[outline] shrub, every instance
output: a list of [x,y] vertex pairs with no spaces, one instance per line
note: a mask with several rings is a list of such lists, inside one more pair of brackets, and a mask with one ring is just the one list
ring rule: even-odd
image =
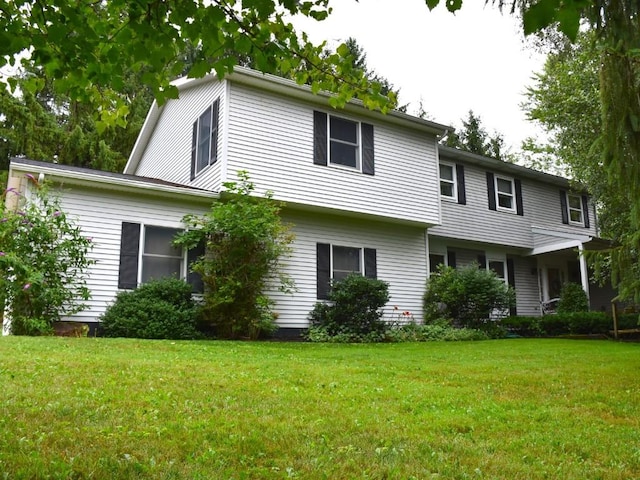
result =
[[457,328],[450,325],[445,321],[440,321],[429,324],[421,324],[411,323],[389,328],[385,335],[385,341],[392,342],[415,342],[438,341],[461,341],[484,340],[489,339],[489,335],[485,332],[476,329],[462,328]]
[[115,302],[107,308],[106,312],[101,316],[101,325],[104,335],[110,337],[123,337],[153,339],[192,339],[201,336],[197,328],[199,308],[192,298],[192,286],[182,280],[167,278],[146,283],[134,290],[121,292],[117,296]]
[[500,325],[508,332],[525,337],[536,337],[540,336],[544,333],[540,325],[542,317],[513,316],[509,316],[500,320]]
[[435,274],[429,278],[424,299],[424,306],[425,322],[431,322],[443,318],[451,319],[458,326],[473,328],[488,328],[492,317],[495,312],[501,312],[509,310],[515,303],[515,292],[491,271],[479,269],[477,265],[472,265],[459,269],[444,266],[440,266]]
[[[50,195],[46,187],[38,182],[32,175],[28,175],[33,194],[29,201],[18,192],[12,189],[6,191],[0,200],[0,304],[5,306],[11,318],[11,332],[15,334],[34,335],[49,334],[53,332],[53,323],[60,320],[63,316],[77,313],[85,308],[84,302],[90,298],[90,292],[86,284],[86,270],[95,262],[88,257],[93,245],[90,239],[82,235],[81,229],[62,210],[59,199]],[[8,210],[4,201],[6,195],[19,195],[17,211]]]
[[580,284],[574,283],[566,283],[563,287],[561,291],[557,309],[557,313],[588,312],[589,308],[588,298],[586,293]]
[[382,337],[387,326],[383,319],[382,307],[389,301],[388,284],[380,280],[364,277],[357,274],[351,274],[344,279],[334,284],[329,294],[329,303],[318,302],[310,313],[310,322],[311,326],[309,338],[313,340],[323,336],[331,337],[341,335],[351,338],[356,341],[366,338],[370,341],[375,338]]
[[540,327],[543,333],[547,335],[578,334],[601,334],[608,333],[613,327],[612,317],[603,312],[572,312],[568,313],[560,313],[552,315],[547,315],[540,318]]
[[272,200],[270,192],[264,199],[250,195],[254,188],[246,172],[238,172],[240,183],[230,182],[223,183],[226,189],[225,199],[214,203],[210,211],[203,216],[188,215],[182,220],[189,228],[177,237],[176,244],[192,249],[202,242],[206,245],[205,254],[192,264],[192,270],[200,274],[205,285],[203,319],[220,336],[226,338],[237,338],[242,337],[257,338],[263,331],[276,329],[272,304],[264,293],[269,285],[277,284],[280,291],[289,292],[293,287],[293,281],[281,271],[281,259],[290,253],[293,237],[288,226],[282,223],[280,215],[280,204]]

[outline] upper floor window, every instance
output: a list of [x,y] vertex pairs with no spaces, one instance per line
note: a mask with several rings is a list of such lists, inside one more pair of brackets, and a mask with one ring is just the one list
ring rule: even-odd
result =
[[569,223],[584,225],[582,204],[582,200],[581,196],[573,194],[567,194],[567,200],[569,216]]
[[453,199],[457,199],[456,176],[456,169],[454,164],[444,163],[441,162],[439,165],[440,173],[440,189],[441,197],[446,198]]
[[509,178],[496,176],[495,179],[496,188],[497,206],[498,208],[512,211],[515,210],[515,196],[514,192],[515,190],[513,180]]
[[318,165],[335,165],[349,168],[370,175],[374,175],[374,143],[373,126],[369,124],[355,121],[315,111],[314,116],[314,163]]
[[213,164],[217,161],[218,141],[218,128],[219,98],[211,106],[207,108],[193,124],[192,139],[191,166],[191,179],[193,180],[198,173],[208,166]]
[[333,116],[329,116],[329,160],[330,164],[342,165],[360,170],[360,146],[359,123]]
[[490,172],[486,172],[489,207],[490,210],[498,210],[516,213],[521,216],[524,215],[523,211],[522,188],[521,181],[519,180],[500,175],[495,175]]
[[574,194],[561,189],[560,194],[562,219],[562,223],[590,228],[590,225],[588,211],[588,199],[587,195]]

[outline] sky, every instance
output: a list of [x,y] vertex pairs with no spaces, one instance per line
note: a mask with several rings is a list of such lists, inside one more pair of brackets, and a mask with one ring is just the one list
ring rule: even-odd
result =
[[532,74],[542,69],[544,57],[527,47],[517,19],[506,12],[502,15],[496,7],[486,6],[484,0],[464,0],[462,9],[454,15],[445,9],[444,0],[433,11],[429,11],[424,0],[332,0],[333,11],[327,20],[320,22],[305,19],[296,23],[315,43],[327,40],[332,47],[353,36],[366,53],[368,67],[389,80],[396,88],[400,88],[400,104],[409,103],[409,113],[416,113],[421,102],[430,120],[460,128],[462,118],[466,119],[469,110],[480,116],[483,124],[490,134],[496,131],[503,135],[507,144],[516,152],[526,137],[539,135],[540,130],[527,120],[519,105],[524,101],[523,93],[532,82]]

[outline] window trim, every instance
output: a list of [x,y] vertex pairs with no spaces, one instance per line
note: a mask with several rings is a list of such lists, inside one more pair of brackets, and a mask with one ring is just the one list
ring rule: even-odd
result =
[[[582,195],[566,192],[567,219],[570,225],[583,226],[585,225],[585,214],[583,206],[583,199]],[[580,221],[575,221],[571,219],[571,211],[580,211]],[[571,197],[578,198],[579,209],[571,207],[570,201]]]
[[[327,114],[327,165],[329,166],[363,173],[362,163],[363,153],[362,122],[339,116],[330,114]],[[332,138],[331,133],[331,119],[333,118],[356,124],[356,129],[357,143],[355,144],[341,140]],[[332,141],[345,145],[356,146],[356,166],[354,167],[331,161],[331,145]]]
[[[495,200],[496,210],[501,211],[513,213],[517,213],[516,200],[516,189],[515,182],[513,178],[495,174],[494,177],[494,184]],[[510,194],[499,191],[498,186],[498,180],[508,181],[511,186],[511,192]],[[504,196],[509,195],[511,198],[511,208],[500,206],[500,193]]]
[[177,233],[183,230],[180,228],[174,227],[170,227],[141,223],[141,229],[139,251],[139,263],[137,281],[139,285],[143,284],[142,277],[144,266],[144,262],[145,258],[167,258],[176,259],[180,258],[180,268],[179,279],[186,280],[188,272],[187,265],[187,249],[183,247],[181,249],[181,257],[156,254],[145,253],[145,246],[147,235],[147,230],[149,227],[159,229],[172,230]]
[[[350,271],[347,275],[351,273],[357,273],[363,276],[365,275],[364,268],[364,247],[356,247],[344,245],[331,244],[330,253],[330,275],[331,281],[335,281],[335,277],[334,256],[334,247],[343,248],[347,249],[358,250],[358,258],[360,270],[359,272],[354,271]],[[339,272],[347,272],[342,270]]]
[[[200,173],[216,163],[218,159],[219,114],[219,109],[220,99],[218,98],[212,102],[212,104],[199,114],[192,126],[191,170],[191,180],[195,179]],[[210,127],[208,133],[204,132],[208,138],[208,148],[207,161],[200,167],[199,157],[200,149],[200,144],[204,142],[204,137],[201,139],[201,131],[200,123],[203,116],[210,112]]]
[[[168,257],[161,255],[144,253],[146,235],[148,227],[161,228],[177,231],[183,231],[183,227],[179,225],[155,224],[139,222],[131,222],[123,221],[121,230],[117,289],[122,290],[132,290],[142,285],[143,258],[159,257],[172,258],[179,258],[175,256]],[[200,244],[193,249],[181,248],[181,254],[180,279],[185,281],[191,285],[194,294],[202,294],[204,285],[198,275],[188,270],[195,258],[194,254],[201,255],[200,250],[205,247]]]
[[[443,200],[458,202],[458,192],[457,169],[457,164],[441,160],[439,163],[439,180],[440,196]],[[449,184],[453,185],[452,196],[444,195],[442,193],[442,183],[443,181]],[[442,177],[442,165],[452,168],[452,180],[444,179]]]

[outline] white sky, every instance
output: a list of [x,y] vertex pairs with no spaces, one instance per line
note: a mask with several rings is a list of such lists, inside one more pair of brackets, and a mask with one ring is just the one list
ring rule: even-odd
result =
[[531,82],[532,73],[542,69],[544,57],[526,48],[518,21],[507,13],[503,15],[494,7],[484,5],[484,0],[464,0],[462,9],[454,15],[447,11],[443,0],[435,10],[429,11],[424,0],[332,0],[333,13],[323,23],[306,20],[295,22],[300,29],[306,31],[314,42],[328,40],[332,47],[353,36],[366,53],[368,67],[391,81],[400,91],[400,104],[410,103],[409,113],[416,113],[421,99],[424,109],[433,121],[459,127],[470,109],[480,116],[484,127],[491,133],[498,131],[504,135],[506,143],[516,152],[525,137],[538,135],[536,128],[527,121],[519,106],[524,99],[522,94]]

